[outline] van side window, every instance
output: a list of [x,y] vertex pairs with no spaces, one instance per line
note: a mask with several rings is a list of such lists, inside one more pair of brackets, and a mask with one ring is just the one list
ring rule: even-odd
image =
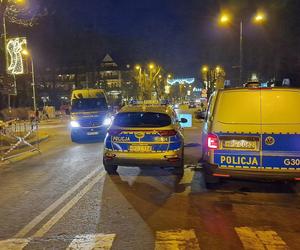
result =
[[209,101],[207,112],[206,121],[209,121],[211,118],[213,113],[214,105],[216,97],[216,92],[215,92],[210,96]]

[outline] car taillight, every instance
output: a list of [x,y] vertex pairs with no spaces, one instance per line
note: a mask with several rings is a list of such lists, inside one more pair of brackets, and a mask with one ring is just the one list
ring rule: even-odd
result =
[[108,134],[111,135],[117,135],[121,133],[122,131],[123,130],[118,130],[110,129],[109,131],[108,129]]
[[161,130],[163,131],[158,131],[159,135],[164,137],[175,136],[177,133],[177,131],[173,130]]
[[209,149],[218,149],[219,147],[219,140],[217,136],[218,135],[212,134],[208,134],[207,140],[207,144]]

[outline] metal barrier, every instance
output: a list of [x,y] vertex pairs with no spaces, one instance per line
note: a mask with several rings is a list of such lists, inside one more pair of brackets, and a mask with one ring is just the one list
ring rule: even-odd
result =
[[1,161],[5,161],[25,153],[29,152],[33,152],[35,151],[40,152],[39,143],[38,122],[35,120],[31,121],[27,121],[11,120],[13,121],[4,122],[0,123],[0,153]]

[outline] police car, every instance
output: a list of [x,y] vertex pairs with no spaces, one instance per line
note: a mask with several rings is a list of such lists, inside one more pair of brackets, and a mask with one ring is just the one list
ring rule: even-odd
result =
[[300,89],[286,88],[240,88],[236,89],[230,89],[220,90],[214,93],[211,97],[203,129],[203,142],[202,144],[203,158],[208,179],[216,181],[216,177],[226,178],[230,177],[239,178],[246,178],[279,179],[300,181]]
[[115,117],[109,129],[104,142],[103,164],[106,171],[110,174],[114,174],[119,166],[145,166],[174,167],[175,174],[182,175],[184,170],[184,140],[182,132],[181,124],[188,121],[183,118],[179,121],[175,112],[171,107],[160,105],[131,105],[123,107]]

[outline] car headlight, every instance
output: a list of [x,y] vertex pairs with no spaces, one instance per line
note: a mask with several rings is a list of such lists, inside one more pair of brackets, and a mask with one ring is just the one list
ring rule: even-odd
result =
[[103,125],[108,126],[112,123],[112,118],[105,118],[103,122]]
[[76,128],[80,127],[80,126],[79,122],[75,121],[71,121],[70,123],[71,127]]

